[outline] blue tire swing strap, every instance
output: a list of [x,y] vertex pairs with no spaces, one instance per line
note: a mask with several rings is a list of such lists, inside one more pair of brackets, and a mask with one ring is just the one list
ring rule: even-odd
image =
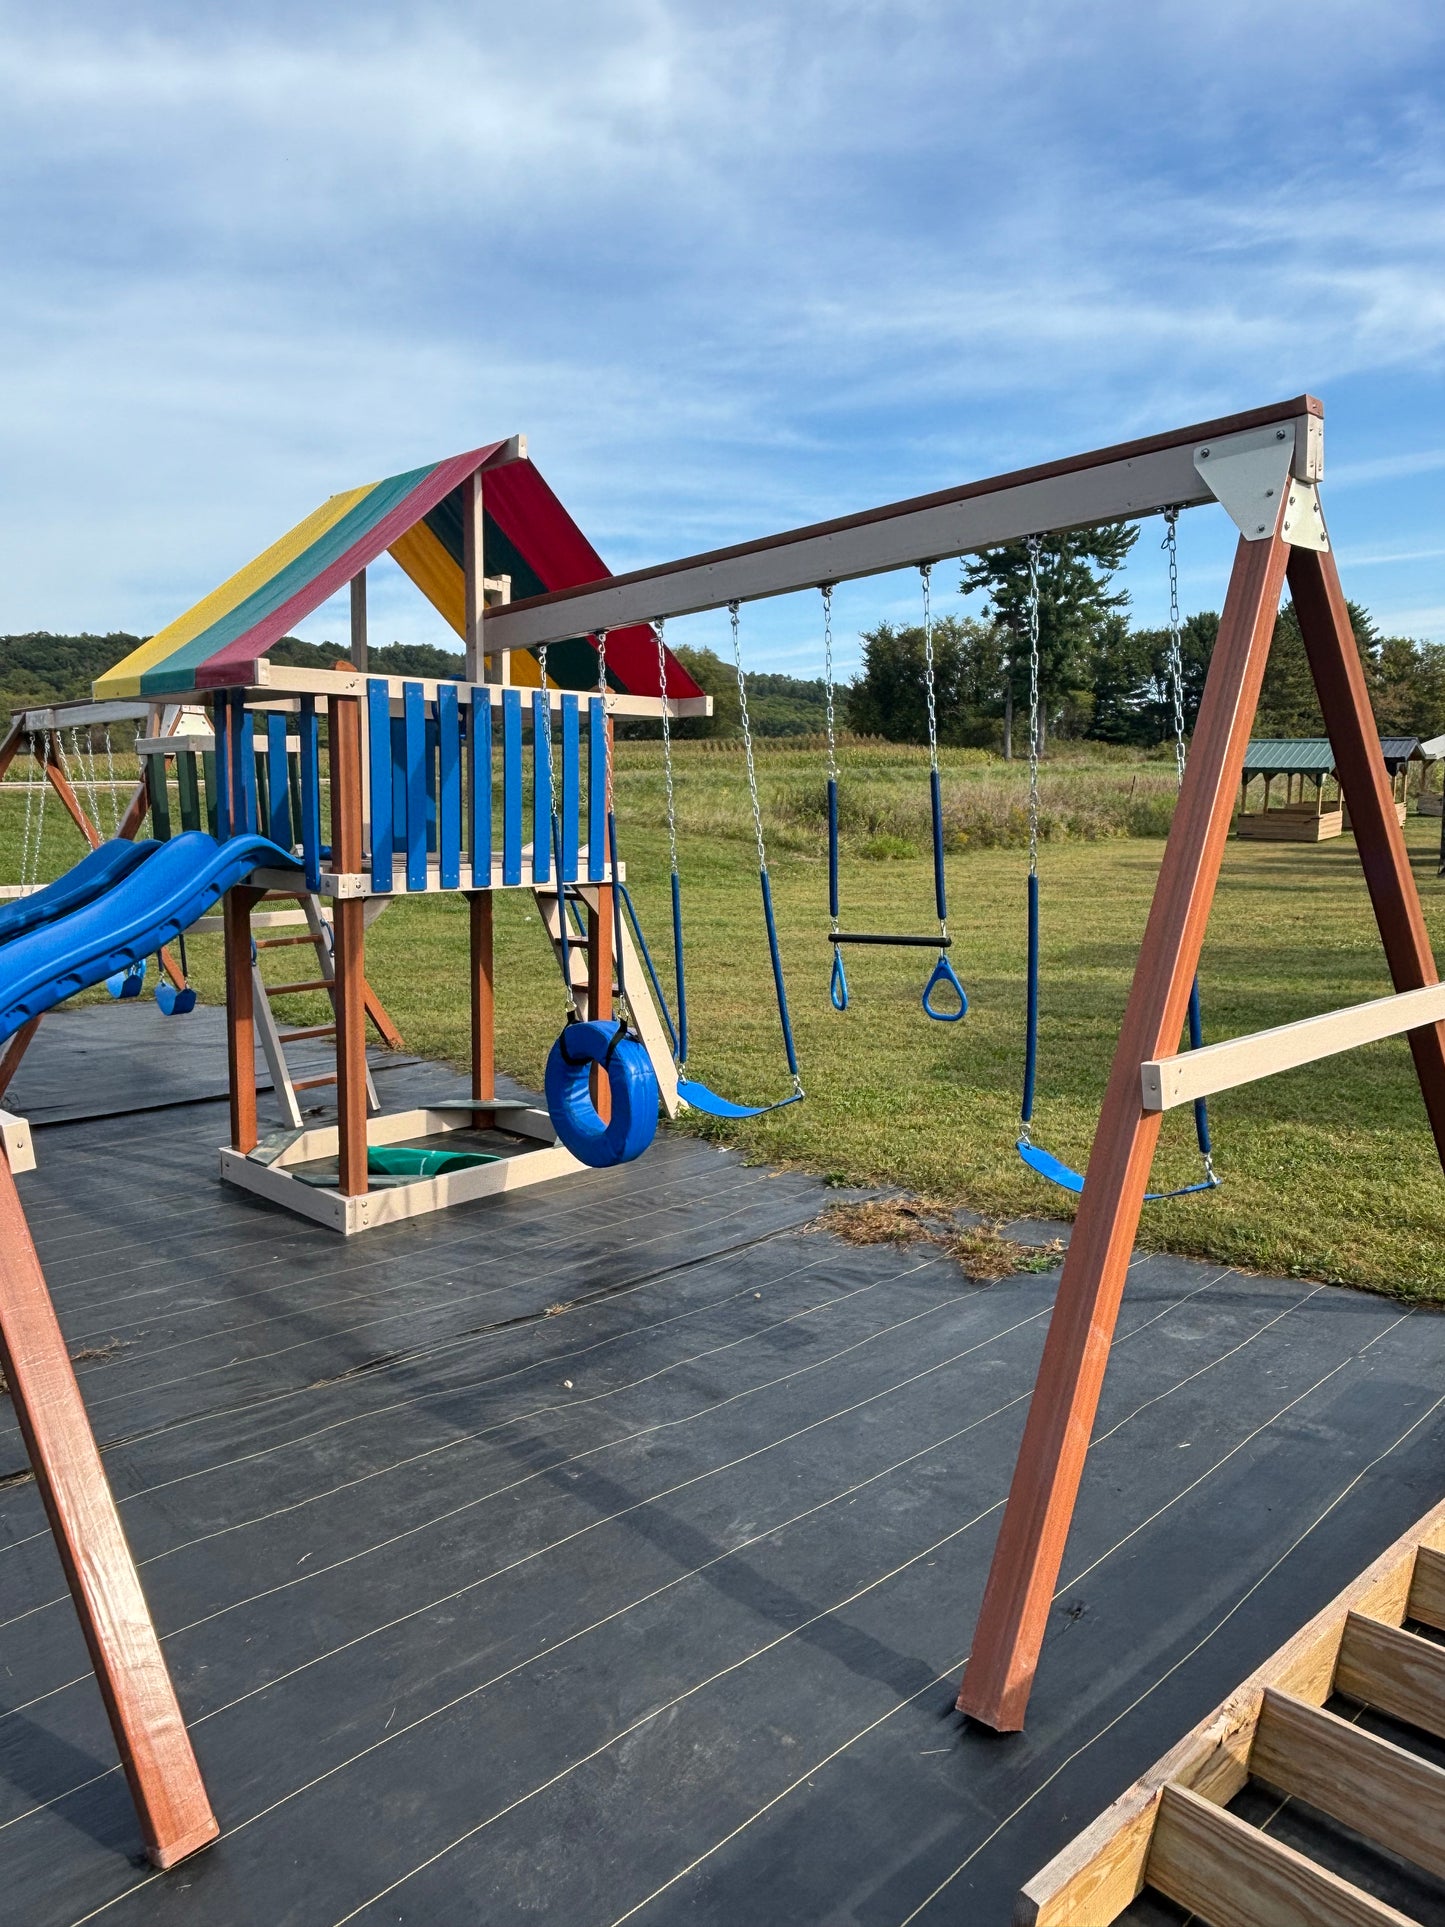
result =
[[[570,1010],[570,943],[560,855],[559,825],[554,810],[552,826],[558,893],[560,959],[569,999],[569,1021],[550,1051],[543,1080],[548,1112],[560,1142],[576,1159],[592,1168],[604,1168],[635,1159],[650,1145],[656,1133],[660,1093],[648,1052],[623,1019],[580,1021]],[[620,900],[615,882],[618,871],[615,816],[609,811],[608,832],[613,879],[614,950],[620,995],[625,999]],[[610,1118],[604,1122],[591,1097],[593,1067],[606,1074],[610,1095]]]

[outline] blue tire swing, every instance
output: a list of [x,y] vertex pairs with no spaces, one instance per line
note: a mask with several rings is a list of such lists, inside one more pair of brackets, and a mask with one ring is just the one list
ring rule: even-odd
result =
[[793,1088],[784,1097],[760,1103],[737,1103],[688,1074],[689,1034],[684,936],[670,724],[666,703],[667,672],[663,620],[656,621],[663,736],[666,813],[669,843],[676,1021],[668,1014],[649,956],[648,964],[673,1042],[679,1099],[690,1108],[723,1120],[747,1120],[802,1101],[804,1094],[787,999],[767,861],[744,672],[740,654],[739,601],[733,600],[728,605],[748,785],[758,857],[760,890],[777,1009]]
[[932,562],[919,565],[922,584],[927,732],[930,764],[930,800],[936,913],[939,926],[938,936],[843,931],[840,925],[838,767],[836,748],[835,693],[832,653],[832,583],[823,585],[826,722],[828,763],[827,790],[830,938],[833,951],[829,990],[832,1007],[840,1013],[849,1009],[850,993],[841,948],[847,945],[938,949],[937,960],[919,999],[924,1013],[935,1022],[957,1023],[968,1013],[968,998],[948,956],[952,941],[948,927],[943,821],[938,743],[931,593]]
[[[637,1159],[651,1143],[656,1133],[660,1095],[655,1073],[646,1048],[625,1015],[613,1020],[584,1020],[578,1015],[572,986],[569,911],[562,868],[560,825],[552,773],[550,715],[546,702],[546,647],[538,651],[544,697],[542,740],[534,743],[534,754],[546,759],[549,817],[558,899],[559,953],[568,1020],[549,1053],[543,1080],[547,1109],[559,1141],[579,1161],[592,1168],[605,1168]],[[618,875],[616,818],[611,795],[611,754],[608,740],[602,776],[607,798],[606,822],[612,889],[613,947],[619,1006],[628,1011],[622,940],[622,898]],[[605,1075],[610,1098],[610,1117],[604,1121],[590,1093],[594,1070]],[[606,699],[605,631],[598,634],[599,693]]]
[[[1042,712],[1039,679],[1039,563],[1042,541],[1038,534],[1027,537],[1028,571],[1027,624],[1030,658],[1028,825],[1029,829],[1025,1063],[1019,1137],[1016,1146],[1022,1161],[1040,1177],[1076,1195],[1082,1194],[1086,1177],[1031,1140],[1037,1073],[1040,1002],[1040,912],[1038,858],[1040,810],[1039,775]],[[1183,717],[1183,683],[1176,552],[1177,508],[1165,515],[1170,578],[1169,673],[1174,706],[1176,766],[1182,788],[1186,754]],[[1206,1101],[1198,1098],[1193,1107],[1197,1143],[1204,1174],[1194,1182],[1167,1190],[1145,1192],[1145,1202],[1156,1202],[1213,1190],[1222,1182],[1214,1169],[1211,1132]],[[1200,1048],[1203,1040],[1198,978],[1192,986],[1187,1015],[1191,1050]]]

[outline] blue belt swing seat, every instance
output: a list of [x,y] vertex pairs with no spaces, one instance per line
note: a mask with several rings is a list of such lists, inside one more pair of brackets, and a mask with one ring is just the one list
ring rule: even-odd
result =
[[[1029,843],[1025,1066],[1017,1150],[1024,1163],[1040,1177],[1076,1195],[1083,1192],[1086,1177],[1032,1141],[1037,1065],[1040,1004],[1040,912],[1038,862],[1041,695],[1039,685],[1039,536],[1027,538],[1029,569],[1027,615],[1030,650]],[[1169,554],[1171,601],[1169,662],[1176,730],[1176,768],[1182,786],[1185,759],[1182,670],[1175,545],[1177,510],[1167,511],[1165,547]],[[1193,1102],[1196,1137],[1204,1175],[1195,1182],[1165,1190],[1145,1192],[1145,1202],[1156,1202],[1216,1189],[1221,1182],[1213,1166],[1211,1133],[1206,1100]],[[1197,977],[1191,988],[1188,1010],[1190,1049],[1202,1046],[1202,1018]]]
[[[936,936],[842,931],[840,926],[838,768],[837,762],[832,637],[832,584],[823,584],[826,721],[828,761],[827,794],[830,934],[833,956],[830,979],[830,1002],[839,1013],[848,1010],[850,995],[841,946],[851,945],[938,949],[938,958],[919,999],[925,1014],[936,1022],[959,1022],[968,1011],[968,998],[947,954],[952,942],[948,926],[941,783],[938,749],[930,582],[932,563],[920,565],[923,595],[926,712],[930,763],[930,795],[935,904],[940,933]],[[939,990],[957,999],[955,1008],[934,1002]]]
[[666,807],[670,857],[670,880],[676,1004],[676,1021],[666,1017],[674,1045],[678,1098],[691,1108],[721,1119],[739,1120],[757,1117],[801,1101],[805,1095],[793,1036],[777,932],[760,807],[745,678],[740,656],[739,603],[735,600],[728,604],[748,784],[758,857],[760,888],[777,1009],[793,1088],[786,1096],[761,1104],[739,1104],[687,1074],[689,1039],[686,988],[684,931],[677,846],[676,810],[669,715],[666,700],[666,658],[663,621],[656,623],[663,736]]

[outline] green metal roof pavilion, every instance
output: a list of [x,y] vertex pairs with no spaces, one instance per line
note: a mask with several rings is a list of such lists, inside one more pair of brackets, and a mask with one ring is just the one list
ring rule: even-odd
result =
[[[1251,741],[1246,752],[1243,773],[1245,782],[1255,777],[1283,774],[1302,774],[1317,781],[1335,772],[1335,758],[1332,746],[1327,738],[1309,739],[1260,739]],[[1393,777],[1407,762],[1423,760],[1421,743],[1417,737],[1390,737],[1381,739],[1381,751],[1388,770]]]

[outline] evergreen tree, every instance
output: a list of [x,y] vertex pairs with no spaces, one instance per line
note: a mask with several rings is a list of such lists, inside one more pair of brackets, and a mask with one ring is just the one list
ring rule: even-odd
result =
[[[1128,606],[1128,592],[1109,587],[1138,537],[1138,525],[1114,523],[1044,537],[1039,559],[1039,683],[1044,736],[1071,691],[1088,688],[1091,653],[1104,620]],[[962,593],[985,592],[985,612],[1008,631],[1011,641],[1005,673],[1006,693],[1015,707],[1028,703],[1029,671],[1027,607],[1030,575],[1027,544],[1021,541],[984,551],[964,561],[959,584]]]

